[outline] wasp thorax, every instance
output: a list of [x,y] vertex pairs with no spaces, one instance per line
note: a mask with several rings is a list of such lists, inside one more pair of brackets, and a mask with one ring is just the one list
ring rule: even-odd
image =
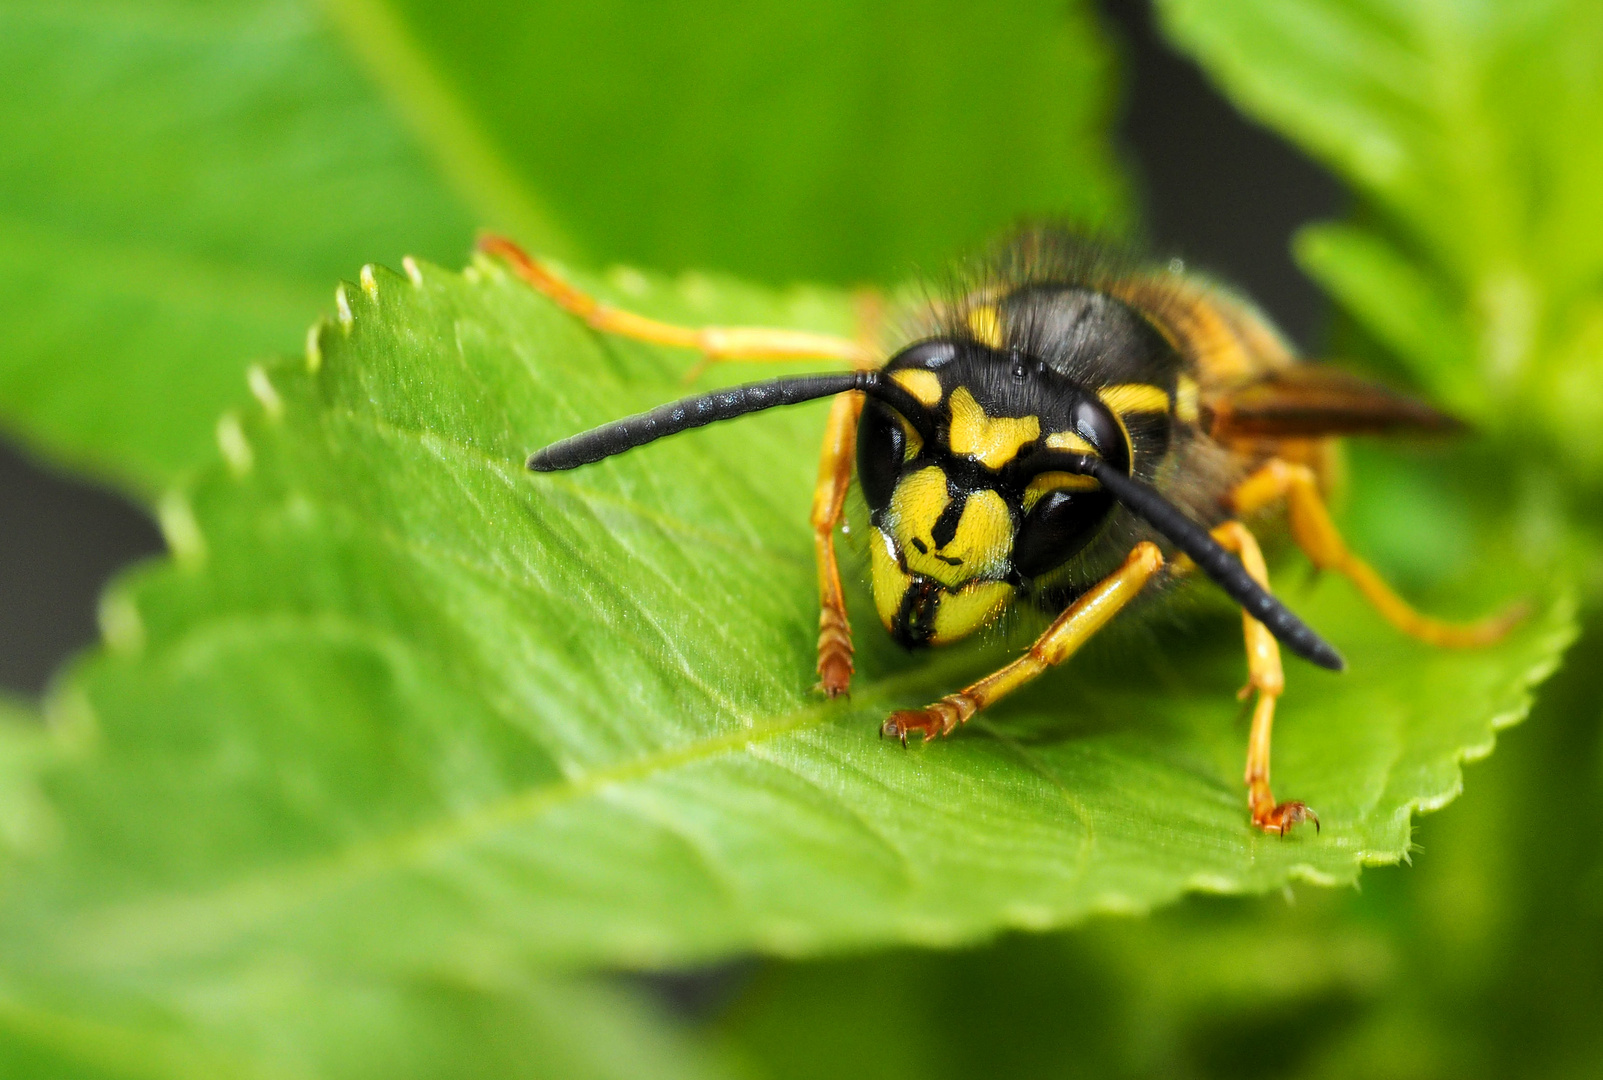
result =
[[962,638],[995,620],[1022,586],[1061,565],[1085,546],[1108,516],[1113,500],[1088,476],[1036,466],[1053,452],[1094,455],[1127,471],[1131,460],[1129,436],[1118,415],[1105,401],[1028,355],[975,343],[938,339],[911,346],[888,363],[884,372],[917,400],[929,415],[919,428],[881,401],[867,402],[858,431],[858,475],[871,512],[873,584],[877,610],[887,629],[903,644],[941,644]]

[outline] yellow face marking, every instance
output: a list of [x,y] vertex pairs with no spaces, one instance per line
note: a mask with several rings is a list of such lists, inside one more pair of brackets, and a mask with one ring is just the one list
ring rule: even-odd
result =
[[950,586],[978,577],[998,574],[1005,568],[1013,537],[1012,518],[1002,497],[993,490],[983,490],[968,496],[952,540],[937,551],[930,552],[927,560],[920,556],[915,564],[916,551],[908,555],[908,567]]
[[904,463],[913,461],[922,450],[923,446],[922,438],[906,419],[899,416],[897,418],[904,430]]
[[1098,395],[1106,406],[1116,414],[1167,412],[1170,406],[1169,395],[1159,387],[1146,384],[1131,383],[1109,386],[1098,391]]
[[1075,431],[1052,433],[1045,438],[1045,445],[1050,448],[1078,453],[1096,455],[1096,450],[1092,445]]
[[1019,418],[989,418],[966,387],[958,387],[948,400],[951,417],[949,444],[954,453],[972,457],[991,469],[999,469],[1013,459],[1021,447],[1038,439],[1040,434],[1040,421],[1034,416]]
[[988,489],[967,496],[951,540],[943,546],[936,545],[932,530],[950,503],[946,477],[941,468],[930,466],[903,479],[893,493],[884,527],[909,571],[933,579],[951,588],[978,577],[995,576],[1003,571],[1012,542],[1012,520],[1002,496]]
[[931,645],[942,645],[963,638],[993,621],[1002,611],[1012,596],[1014,588],[1004,582],[975,582],[956,592],[941,596],[935,613]]
[[933,547],[932,531],[938,519],[950,501],[945,473],[937,466],[928,466],[901,479],[892,494],[886,525],[898,542],[902,550],[907,553],[911,539],[919,539],[928,547]]
[[1200,393],[1198,383],[1190,375],[1180,375],[1177,381],[1175,405],[1176,414],[1183,422],[1196,423],[1200,417],[1199,402]]
[[[961,639],[995,620],[1013,596],[1014,587],[1004,582],[979,581],[939,595],[937,600],[930,644],[941,645]],[[899,565],[891,538],[877,529],[871,548],[873,590],[877,614],[888,631],[893,631],[904,598],[912,579]]]
[[910,583],[910,578],[899,566],[891,537],[881,530],[875,530],[871,545],[871,562],[872,588],[877,612],[883,624],[888,631],[892,630],[904,595]]
[[1062,472],[1050,472],[1036,475],[1027,486],[1023,498],[1023,509],[1027,512],[1047,493],[1054,490],[1092,490],[1100,487],[1099,482],[1092,477]]
[[925,406],[934,406],[941,400],[942,392],[939,380],[934,372],[921,369],[906,369],[894,372],[891,378],[909,392],[915,398]]
[[1003,345],[1001,321],[998,310],[994,304],[981,304],[971,309],[967,316],[967,323],[970,330],[979,342],[993,349],[1001,349]]

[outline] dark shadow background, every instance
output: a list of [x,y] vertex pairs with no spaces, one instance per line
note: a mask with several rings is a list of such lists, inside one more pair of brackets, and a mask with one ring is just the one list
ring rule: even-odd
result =
[[[1337,215],[1345,203],[1340,184],[1277,137],[1245,120],[1207,84],[1197,68],[1159,42],[1146,0],[1103,0],[1103,9],[1123,59],[1125,98],[1119,130],[1127,161],[1139,184],[1150,247],[1235,283],[1260,302],[1304,349],[1317,342],[1325,306],[1320,293],[1293,265],[1288,248],[1291,232],[1300,224]],[[97,639],[96,606],[100,590],[118,569],[164,550],[151,516],[127,499],[32,462],[12,444],[0,443],[0,690],[38,695],[62,660]]]

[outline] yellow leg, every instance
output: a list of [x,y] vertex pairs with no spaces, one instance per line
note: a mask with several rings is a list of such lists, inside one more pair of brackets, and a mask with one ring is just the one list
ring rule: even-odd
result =
[[822,691],[831,698],[847,693],[854,668],[852,639],[833,541],[835,528],[839,521],[852,475],[856,432],[864,397],[856,391],[835,396],[826,426],[811,514],[818,573],[820,604],[817,669]]
[[882,724],[881,735],[900,738],[905,746],[909,733],[920,732],[926,740],[949,733],[975,713],[1066,660],[1116,615],[1140,591],[1165,562],[1160,550],[1151,542],[1137,544],[1120,568],[1077,600],[1059,616],[1022,657],[968,687],[924,709],[896,711]]
[[637,340],[700,350],[708,361],[779,361],[812,358],[840,359],[858,368],[872,367],[876,359],[867,344],[846,338],[787,329],[751,327],[684,327],[661,322],[605,305],[560,278],[508,239],[487,235],[478,242],[479,250],[502,257],[524,281],[597,330]]
[[[1243,699],[1256,691],[1244,780],[1249,792],[1249,805],[1253,824],[1265,830],[1283,835],[1292,827],[1303,820],[1313,820],[1318,830],[1320,820],[1305,804],[1295,801],[1277,803],[1270,787],[1271,736],[1276,704],[1284,689],[1284,678],[1278,643],[1264,625],[1243,612],[1243,625],[1249,676],[1239,695]],[[1212,530],[1213,537],[1223,546],[1237,554],[1250,576],[1267,590],[1269,586],[1267,567],[1256,539],[1239,521],[1228,521]]]
[[1321,498],[1315,474],[1306,466],[1273,459],[1238,486],[1232,496],[1237,513],[1245,515],[1283,498],[1287,504],[1292,536],[1316,566],[1336,571],[1348,577],[1379,613],[1402,632],[1436,646],[1467,648],[1492,644],[1504,637],[1527,613],[1526,605],[1516,605],[1501,613],[1473,623],[1454,624],[1421,615],[1396,594],[1370,566],[1352,553],[1338,532]]

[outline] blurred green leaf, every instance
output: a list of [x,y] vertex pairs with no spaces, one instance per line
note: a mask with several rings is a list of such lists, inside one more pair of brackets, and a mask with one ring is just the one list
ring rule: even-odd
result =
[[1167,28],[1245,110],[1286,133],[1350,181],[1363,200],[1354,222],[1305,229],[1296,247],[1301,263],[1436,395],[1486,426],[1532,443],[1532,422],[1576,464],[1597,474],[1603,463],[1596,427],[1603,414],[1603,185],[1603,8],[1590,0],[1546,0],[1509,4],[1431,0],[1246,0],[1231,4],[1160,0]]
[[[1337,580],[1287,595],[1347,652],[1353,670],[1340,678],[1294,663],[1276,734],[1278,791],[1310,801],[1325,825],[1281,840],[1249,826],[1240,778],[1246,731],[1234,694],[1243,677],[1238,615],[1198,616],[1190,631],[1116,637],[943,742],[907,750],[874,737],[887,709],[933,700],[1007,656],[994,640],[910,657],[889,643],[854,586],[860,676],[849,704],[812,696],[816,617],[807,515],[823,403],[706,429],[577,473],[532,477],[521,464],[532,446],[680,393],[689,356],[597,336],[488,262],[460,275],[414,266],[412,280],[380,269],[347,286],[311,357],[259,375],[260,406],[219,426],[226,463],[162,512],[177,566],[145,572],[108,602],[121,611],[112,649],[64,685],[55,707],[100,733],[95,760],[49,778],[65,839],[0,911],[1,952],[28,970],[164,971],[267,951],[404,970],[477,969],[515,958],[651,966],[752,950],[797,954],[884,942],[956,943],[1009,927],[1063,926],[1096,911],[1140,911],[1192,889],[1257,892],[1292,880],[1353,881],[1363,864],[1403,856],[1414,807],[1439,805],[1458,791],[1460,759],[1489,749],[1495,728],[1516,721],[1571,633],[1567,603],[1553,600],[1501,647],[1466,654],[1429,649],[1391,632]],[[627,272],[605,294],[661,318],[845,328],[848,298],[821,290],[774,294],[697,277],[671,289]],[[1507,580],[1540,581],[1511,549],[1471,544],[1433,583],[1437,606],[1466,613],[1507,598]]]
[[[1098,32],[1092,5],[1081,0],[880,0],[789,0],[760,4],[721,0],[681,6],[609,0],[580,4],[511,5],[493,0],[444,7],[421,0],[395,0],[393,7],[509,156],[597,257],[664,269],[715,268],[765,282],[902,280],[915,265],[933,269],[1027,214],[1055,214],[1111,229],[1126,221],[1125,191],[1106,138],[1113,100],[1114,66]],[[386,5],[375,0],[338,0],[357,26]]]
[[52,817],[38,787],[39,774],[59,759],[64,741],[54,737],[33,705],[0,691],[0,880],[5,876],[4,861],[8,856],[41,843],[52,827]]
[[154,493],[186,467],[205,460],[218,412],[244,395],[243,370],[252,357],[293,350],[326,298],[326,284],[361,255],[396,261],[409,250],[439,258],[458,258],[484,208],[469,206],[443,182],[381,96],[365,82],[313,5],[302,0],[235,0],[223,3],[87,1],[42,5],[11,0],[0,5],[0,66],[10,90],[0,97],[0,130],[7,134],[0,169],[0,308],[9,329],[0,360],[0,417],[40,451]]
[[254,357],[292,352],[338,276],[366,258],[396,265],[404,253],[456,262],[477,226],[497,227],[553,255],[579,250],[673,268],[699,263],[779,279],[901,278],[917,262],[939,261],[1024,212],[1057,212],[1113,226],[1123,221],[1123,192],[1105,140],[1111,67],[1085,5],[974,6],[949,0],[937,5],[734,5],[690,10],[650,5],[391,4],[382,0],[73,0],[45,5],[0,1],[0,69],[10,90],[0,101],[0,309],[9,330],[0,358],[0,421],[42,453],[110,476],[150,497],[205,455],[217,414],[243,398],[243,366]]
[[1266,909],[1286,905],[1267,899],[1252,906],[1253,917],[1205,927],[1188,907],[1150,921],[1105,920],[1070,935],[1006,938],[988,948],[947,952],[903,950],[880,955],[806,963],[769,963],[751,979],[741,996],[708,1030],[764,1080],[878,1079],[947,1080],[990,1074],[1020,1080],[1067,1078],[1295,1076],[1297,1067],[1351,1027],[1353,1003],[1375,994],[1393,972],[1386,941],[1361,928],[1337,927],[1319,937]]
[[81,1080],[296,1080],[363,1080],[477,1078],[572,1080],[631,1080],[646,1076],[668,1080],[726,1080],[732,1072],[625,992],[584,982],[504,975],[493,981],[431,977],[377,981],[280,958],[263,958],[242,971],[193,975],[181,983],[141,982],[86,993],[81,983],[43,988],[0,981],[0,1072],[7,1076]]

